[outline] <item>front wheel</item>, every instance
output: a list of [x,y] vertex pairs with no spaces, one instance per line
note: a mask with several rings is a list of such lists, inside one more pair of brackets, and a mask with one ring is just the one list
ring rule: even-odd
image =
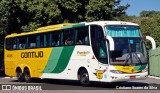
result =
[[90,83],[89,78],[88,72],[86,70],[82,70],[80,74],[80,82],[82,86],[89,86]]

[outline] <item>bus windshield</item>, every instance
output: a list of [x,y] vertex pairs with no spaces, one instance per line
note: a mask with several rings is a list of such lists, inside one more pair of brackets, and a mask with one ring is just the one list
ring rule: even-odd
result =
[[115,45],[115,49],[116,50],[112,51],[117,53],[113,53],[111,56],[111,58],[121,57],[125,54],[130,52],[129,51],[133,52],[137,52],[143,54],[144,55],[145,54],[144,51],[144,46],[143,42],[141,38],[113,38],[114,40]]
[[106,27],[108,29],[106,31],[107,35],[108,35],[112,37],[140,37],[139,28],[138,26],[134,26],[126,25],[128,26],[120,25],[110,25]]
[[139,32],[139,28],[135,26],[107,26],[107,30],[106,31],[107,35],[109,35],[113,38],[115,46],[114,44],[114,51],[110,51],[110,64],[123,65],[132,65],[130,64],[136,65],[140,64],[147,63],[146,53],[145,46],[145,45],[142,38],[140,36]]

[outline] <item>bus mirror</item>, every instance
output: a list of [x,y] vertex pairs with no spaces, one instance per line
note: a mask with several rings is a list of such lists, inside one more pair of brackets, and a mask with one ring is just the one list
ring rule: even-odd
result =
[[110,49],[109,47],[110,51],[114,51],[114,41],[112,37],[108,35],[107,34],[107,38],[109,42],[109,45]]
[[151,37],[150,36],[146,36],[146,39],[151,41],[152,47],[152,49],[156,49],[156,44],[155,40]]

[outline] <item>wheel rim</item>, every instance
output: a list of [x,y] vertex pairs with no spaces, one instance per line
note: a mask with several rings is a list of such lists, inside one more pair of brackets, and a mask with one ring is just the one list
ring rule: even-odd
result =
[[25,81],[29,82],[30,81],[30,77],[29,73],[26,72],[25,75]]
[[27,80],[29,80],[29,75],[25,74],[25,80],[29,81]]
[[83,73],[81,77],[81,81],[84,85],[85,84],[89,82],[88,74],[87,73]]
[[17,78],[19,81],[20,77],[20,73],[17,73]]
[[20,80],[20,83],[23,79],[22,73],[19,71],[17,73],[17,78],[19,82]]
[[30,75],[28,71],[26,70],[24,75],[25,79],[26,82],[30,82]]

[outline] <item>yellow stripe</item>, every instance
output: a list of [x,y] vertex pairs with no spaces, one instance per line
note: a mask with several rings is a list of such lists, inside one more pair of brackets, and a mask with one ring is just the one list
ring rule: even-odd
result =
[[134,70],[134,67],[136,66],[114,66],[116,69],[122,72],[129,73],[135,73],[140,71],[138,70]]

